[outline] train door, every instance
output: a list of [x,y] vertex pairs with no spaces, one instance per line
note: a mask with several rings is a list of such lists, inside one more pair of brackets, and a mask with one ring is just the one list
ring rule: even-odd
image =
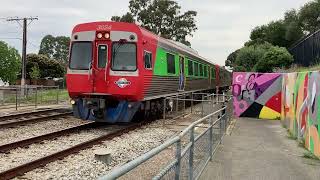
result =
[[177,90],[182,91],[184,91],[185,87],[185,78],[186,80],[185,75],[185,58],[181,55],[179,55],[179,89]]
[[96,61],[93,66],[94,76],[93,78],[94,82],[93,89],[94,93],[104,93],[105,90],[106,92],[107,74],[106,70],[107,71],[108,55],[109,47],[107,43],[102,41],[100,42],[96,42]]

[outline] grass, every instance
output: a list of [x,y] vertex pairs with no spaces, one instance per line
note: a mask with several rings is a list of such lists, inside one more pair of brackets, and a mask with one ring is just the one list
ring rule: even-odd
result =
[[287,135],[288,138],[293,140],[297,140],[297,137],[293,135],[290,131],[291,130],[287,130],[288,136]]
[[[38,104],[49,104],[56,103],[57,101],[57,94],[59,102],[64,102],[69,100],[69,95],[66,89],[58,89],[60,90],[54,89],[50,89],[42,90],[38,90],[36,93],[35,90],[28,92],[28,94],[22,97],[19,91],[18,94],[18,102],[21,104],[33,104],[37,101]],[[10,91],[12,92],[5,92],[3,95],[3,100],[0,100],[0,104],[3,106],[16,103],[16,92]]]
[[319,71],[320,69],[320,64],[315,64],[317,65],[313,65],[308,67],[304,67],[296,65],[292,65],[289,69],[276,69],[275,72],[282,73],[298,72],[314,71]]
[[305,152],[303,155],[304,158],[309,159],[320,160],[319,158],[312,153],[310,152]]

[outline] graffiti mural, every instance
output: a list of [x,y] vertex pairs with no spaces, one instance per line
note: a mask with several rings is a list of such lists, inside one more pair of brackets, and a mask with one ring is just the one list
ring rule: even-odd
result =
[[309,90],[308,103],[308,108],[309,114],[307,122],[307,129],[305,139],[306,144],[305,145],[311,152],[320,157],[320,132],[319,128],[320,120],[320,72],[310,72],[309,75],[308,92]]
[[320,131],[319,127],[320,121],[320,72],[305,72],[280,74],[274,73],[244,73],[240,72],[233,74],[233,97],[234,115],[237,117],[252,117],[264,119],[277,119],[280,117],[283,124],[288,128],[292,135],[305,142],[305,147],[317,156],[320,157]]
[[290,73],[286,74],[283,74],[283,78],[282,95],[282,111],[281,113],[282,117],[281,119],[285,122],[283,122],[289,129],[293,130],[293,134],[297,135],[296,124],[295,112],[295,108],[294,99],[295,93],[294,88],[295,90],[295,85],[297,77],[297,73]]
[[233,97],[234,115],[238,117],[252,117],[264,119],[279,119],[281,116],[281,99],[282,79],[282,75],[278,73],[256,73],[238,72],[234,72],[233,75]]

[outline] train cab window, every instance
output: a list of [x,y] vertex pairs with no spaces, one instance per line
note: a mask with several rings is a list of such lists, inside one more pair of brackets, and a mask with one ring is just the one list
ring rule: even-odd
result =
[[170,74],[175,74],[175,59],[174,55],[167,53],[167,72]]
[[98,68],[104,68],[106,67],[107,59],[107,54],[108,52],[107,45],[99,45],[98,48]]
[[132,43],[127,43],[117,42],[112,44],[112,64],[111,69],[117,71],[134,71],[137,69],[137,65],[136,58],[137,60],[136,53],[136,44]]
[[194,63],[195,75],[196,76],[200,75],[199,74],[199,64],[198,63]]
[[152,69],[152,53],[150,52],[145,51],[144,54],[144,65],[145,69]]
[[204,65],[200,64],[200,76],[203,76],[203,66]]
[[71,48],[70,63],[69,65],[70,69],[83,70],[88,70],[90,66],[90,64],[92,60],[92,43],[90,42],[74,42]]
[[193,62],[189,60],[188,63],[188,74],[189,76],[193,76]]
[[204,76],[207,77],[208,75],[207,66],[204,66]]

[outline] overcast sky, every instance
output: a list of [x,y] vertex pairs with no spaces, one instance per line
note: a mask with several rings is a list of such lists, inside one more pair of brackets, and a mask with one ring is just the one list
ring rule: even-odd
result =
[[[197,50],[199,54],[223,66],[226,58],[230,53],[239,48],[248,40],[251,29],[258,25],[266,24],[270,21],[282,18],[285,11],[294,8],[299,8],[309,0],[196,0],[177,0],[182,7],[182,10],[194,10],[198,12],[197,20],[198,29],[194,34],[194,36],[189,38],[193,48]],[[28,28],[28,42],[27,53],[37,53],[39,49],[39,45],[44,35],[49,34],[56,36],[69,36],[74,25],[85,22],[109,20],[114,15],[121,15],[128,11],[128,4],[129,0],[60,0],[56,1],[48,0],[6,0],[1,2],[0,11],[0,18],[13,17],[38,16],[39,20],[31,23]],[[12,38],[22,38],[22,28],[15,22],[7,22],[3,19],[0,19],[0,40],[5,41],[16,48],[21,52],[21,39],[9,39]]]

